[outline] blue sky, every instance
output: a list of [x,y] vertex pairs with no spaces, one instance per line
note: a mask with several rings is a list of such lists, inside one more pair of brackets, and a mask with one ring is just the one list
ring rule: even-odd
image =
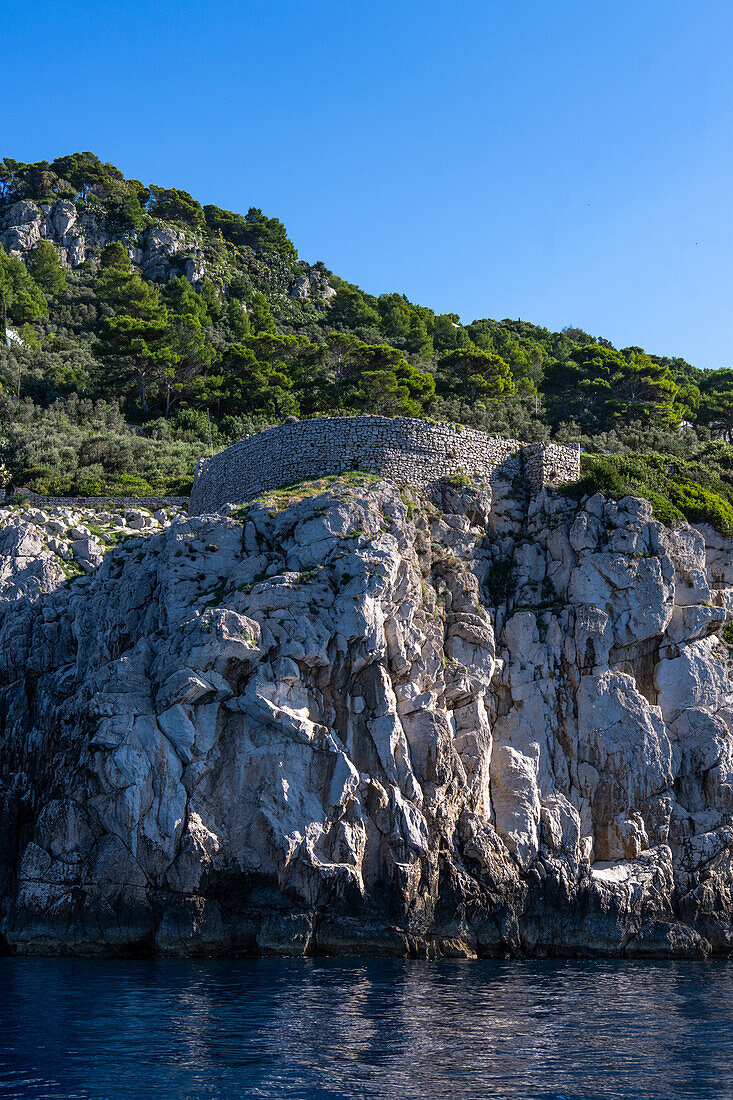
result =
[[733,71],[729,58],[733,27],[733,4],[716,0],[616,0],[612,3],[518,0],[367,0],[188,2],[116,0],[115,4],[17,1],[4,12],[0,154],[30,161],[88,148],[143,182],[184,187],[201,200],[239,211],[255,205],[283,220],[303,259],[318,260],[374,294],[395,289],[438,311],[457,311],[465,322],[476,317],[521,317],[555,329],[574,323],[621,346],[636,344],[707,367],[733,366],[731,299],[733,295]]

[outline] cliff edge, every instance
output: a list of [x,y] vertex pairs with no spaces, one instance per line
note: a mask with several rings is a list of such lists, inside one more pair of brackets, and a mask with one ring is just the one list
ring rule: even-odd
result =
[[381,953],[428,956],[547,954],[702,955],[729,952],[733,943],[731,848],[733,841],[733,697],[723,625],[733,612],[731,546],[711,530],[664,528],[640,499],[573,501],[548,489],[522,500],[510,484],[444,485],[440,506],[374,477],[349,475],[270,494],[227,515],[163,518],[152,533],[104,548],[81,578],[68,581],[47,544],[44,515],[15,515],[0,534],[0,667],[2,727],[0,746],[0,947],[16,952],[211,954]]

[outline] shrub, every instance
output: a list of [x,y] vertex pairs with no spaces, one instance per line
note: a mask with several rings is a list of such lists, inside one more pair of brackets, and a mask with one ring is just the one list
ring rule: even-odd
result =
[[733,533],[733,488],[714,470],[704,470],[684,461],[657,454],[627,456],[615,455],[585,454],[581,456],[581,479],[566,491],[576,498],[598,492],[615,500],[630,494],[648,500],[652,505],[655,517],[662,522],[672,525],[684,519],[692,523],[707,522],[723,533]]
[[694,523],[707,522],[723,533],[733,533],[733,506],[718,494],[688,478],[681,477],[670,480],[669,496],[673,503],[689,521]]

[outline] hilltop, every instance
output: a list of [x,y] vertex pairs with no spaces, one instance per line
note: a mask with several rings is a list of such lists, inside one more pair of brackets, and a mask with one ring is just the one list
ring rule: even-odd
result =
[[633,492],[650,499],[660,519],[708,520],[724,530],[733,529],[733,370],[701,371],[681,359],[660,357],[637,347],[621,349],[574,326],[557,333],[524,321],[481,318],[464,324],[457,314],[439,314],[398,292],[373,296],[318,263],[303,260],[280,221],[253,207],[243,214],[200,203],[186,191],[127,179],[118,168],[85,151],[28,165],[5,157],[0,168],[0,307],[9,345],[0,350],[0,414],[5,483],[49,494],[182,494],[189,490],[194,462],[202,455],[285,418],[357,413],[418,416],[457,423],[526,441],[580,442],[585,452],[583,490],[599,488],[611,497]]

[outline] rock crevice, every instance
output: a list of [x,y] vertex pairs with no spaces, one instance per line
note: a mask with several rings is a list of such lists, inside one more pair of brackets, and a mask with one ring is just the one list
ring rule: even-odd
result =
[[40,511],[17,516],[1,533],[0,624],[0,798],[4,825],[0,847],[0,933],[6,950],[22,952],[209,954],[383,953],[430,956],[533,954],[701,955],[730,952],[733,819],[733,710],[728,649],[719,631],[733,610],[728,544],[712,532],[662,527],[642,500],[573,502],[548,488],[521,504],[508,483],[443,488],[440,508],[414,492],[354,477],[305,485],[211,517],[162,517],[141,537],[102,547],[78,580],[68,581],[47,550]]

